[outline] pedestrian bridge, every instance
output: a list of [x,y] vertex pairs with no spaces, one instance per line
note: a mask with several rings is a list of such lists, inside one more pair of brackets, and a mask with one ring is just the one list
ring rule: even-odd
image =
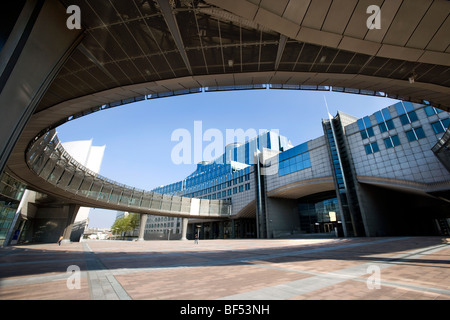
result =
[[40,179],[40,185],[46,185],[47,190],[56,195],[60,194],[64,198],[69,198],[73,202],[84,206],[164,216],[173,216],[187,218],[224,218],[229,217],[231,210],[231,204],[223,200],[212,200],[183,197],[156,193],[138,189],[108,179],[90,170],[75,160],[62,146],[57,136],[55,128],[32,142],[26,152],[26,161],[30,170],[36,174],[36,179]]

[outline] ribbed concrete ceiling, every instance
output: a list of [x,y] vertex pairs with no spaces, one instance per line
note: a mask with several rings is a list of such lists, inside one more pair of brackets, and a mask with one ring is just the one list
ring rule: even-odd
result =
[[[387,92],[392,96],[420,102],[424,99],[444,108],[450,105],[450,51],[448,31],[450,27],[450,2],[443,0],[361,0],[250,0],[158,0],[152,1],[126,0],[61,0],[64,5],[79,5],[82,15],[82,24],[86,31],[86,37],[65,65],[40,104],[37,111],[43,110],[59,103],[121,86],[140,85],[137,92],[123,93],[123,97],[203,86],[202,80],[219,85],[227,85],[261,83],[327,85]],[[366,28],[367,6],[375,4],[381,7],[381,30]],[[94,102],[98,104],[112,102],[116,97],[104,97]],[[254,75],[259,72],[271,72],[270,76],[259,78]],[[191,78],[190,84],[180,83],[177,78]],[[416,75],[414,84],[409,84],[408,79],[412,74]],[[171,80],[162,85],[158,85],[161,80]],[[303,76],[297,77],[292,72]]]

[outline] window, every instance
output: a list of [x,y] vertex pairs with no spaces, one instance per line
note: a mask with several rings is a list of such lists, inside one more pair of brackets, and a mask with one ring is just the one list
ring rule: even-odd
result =
[[443,110],[430,106],[425,106],[425,108],[424,109],[427,115],[427,116],[431,116],[432,115],[437,114],[443,111]]
[[444,120],[442,120],[432,123],[431,124],[432,127],[436,135],[437,134],[442,133],[446,131],[448,127],[450,122],[450,118]]
[[413,111],[406,114],[404,114],[400,116],[400,120],[403,126],[404,125],[414,122],[419,120],[418,119],[417,115],[415,111]]
[[408,141],[413,141],[417,140],[417,137],[415,135],[413,130],[410,130],[405,132],[407,137]]
[[415,111],[411,111],[413,112],[409,112],[408,115],[410,119],[411,123],[412,122],[418,121],[418,119],[417,115]]
[[394,147],[399,145],[401,144],[399,139],[398,135],[393,136],[391,137]]
[[378,142],[375,142],[370,144],[364,145],[365,151],[367,155],[370,154],[374,153],[379,151],[379,147],[377,143]]
[[377,143],[378,142],[373,142],[375,143],[371,143],[371,145],[373,152],[377,152],[379,151],[379,147]]
[[233,187],[233,194],[236,194],[237,192],[237,187]]
[[400,145],[400,141],[397,135],[391,137],[389,137],[385,139],[384,140],[385,145],[386,149],[387,149]]
[[445,131],[443,125],[440,121],[436,121],[438,122],[431,123],[431,125],[435,133],[436,134],[437,134],[441,133]]
[[388,149],[393,147],[393,143],[391,139],[391,137],[384,139],[384,141],[386,149]]
[[283,152],[278,155],[279,162],[278,167],[279,165],[278,175],[281,176],[289,174],[298,171],[311,167],[310,157],[308,150],[307,143],[303,144],[287,150]]
[[419,127],[405,132],[409,142],[414,141],[425,137],[425,134],[423,129],[421,128],[423,127]]
[[447,130],[449,128],[450,124],[450,118],[446,118],[448,119],[441,120],[441,121],[443,125],[445,130]]
[[381,133],[391,130],[395,128],[388,108],[385,108],[380,111],[375,112],[375,115],[374,113],[376,119]]
[[385,132],[387,131],[387,127],[385,122],[383,122],[378,125],[381,133]]
[[239,188],[239,192],[243,192],[244,190],[244,189],[243,185],[240,185]]
[[389,130],[391,130],[395,128],[395,126],[392,120],[388,120],[387,119],[386,124]]
[[421,127],[416,128],[414,129],[418,139],[420,139],[425,138],[425,134],[423,128]]

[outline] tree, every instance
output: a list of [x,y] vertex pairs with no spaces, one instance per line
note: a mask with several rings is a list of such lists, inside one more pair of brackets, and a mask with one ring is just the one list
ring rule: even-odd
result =
[[125,237],[126,232],[132,231],[138,227],[139,226],[140,218],[139,214],[135,213],[131,213],[129,214],[124,216],[115,220],[115,221],[111,228],[113,234],[116,235],[121,234]]

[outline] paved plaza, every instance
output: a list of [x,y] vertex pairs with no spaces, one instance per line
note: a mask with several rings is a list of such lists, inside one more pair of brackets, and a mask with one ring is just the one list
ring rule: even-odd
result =
[[398,237],[392,238],[311,239],[273,240],[201,240],[198,245],[191,241],[149,241],[139,242],[90,240],[78,243],[22,245],[0,248],[0,300],[218,300],[418,300],[450,300],[450,238],[436,237]]

